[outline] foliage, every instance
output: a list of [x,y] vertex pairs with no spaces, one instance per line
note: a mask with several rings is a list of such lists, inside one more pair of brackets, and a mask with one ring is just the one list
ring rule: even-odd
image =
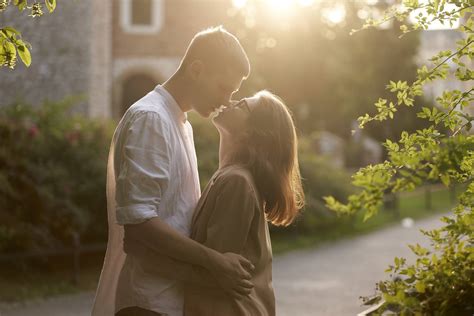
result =
[[300,169],[303,180],[303,185],[305,192],[306,207],[302,212],[293,225],[284,229],[273,228],[273,232],[284,233],[292,233],[296,232],[300,234],[317,232],[321,233],[325,230],[332,230],[339,226],[351,225],[352,220],[345,221],[337,218],[325,205],[322,197],[330,194],[340,199],[344,199],[348,195],[353,192],[353,188],[350,184],[350,177],[345,171],[332,165],[328,159],[315,154],[315,150],[311,148],[311,137],[299,136],[299,159]]
[[[106,160],[113,124],[89,119],[69,114],[74,99],[56,103],[47,103],[37,109],[22,103],[0,108],[0,138],[3,142],[0,151],[0,251],[5,252],[63,247],[69,244],[73,233],[79,232],[84,243],[102,241],[106,240],[105,184]],[[314,154],[307,139],[301,138],[300,160],[308,204],[299,221],[287,231],[291,232],[308,232],[318,230],[330,229],[341,224],[333,213],[325,207],[321,196],[329,193],[342,198],[350,193],[348,176]],[[195,145],[199,160],[199,168],[202,187],[206,184],[218,167],[218,150],[219,138],[216,130],[209,121],[203,119],[194,114],[190,114],[195,134]]]
[[[0,27],[0,67],[6,67],[14,69],[16,65],[18,55],[27,68],[31,63],[31,56],[30,52],[31,46],[28,42],[24,41],[21,37],[21,33],[13,27],[9,26]],[[43,4],[37,1],[30,5],[27,0],[0,0],[0,13],[8,9],[10,5],[16,6],[19,11],[29,10],[29,16],[35,18],[43,15]],[[56,9],[56,0],[44,0],[44,4],[50,14]]]
[[[427,1],[403,0],[387,10],[381,20],[368,20],[363,28],[373,27],[391,19],[405,21],[409,14],[415,13],[416,20],[414,24],[400,24],[402,34],[427,28],[435,20],[451,24],[460,17],[459,31],[464,35],[457,43],[455,51],[442,51],[430,59],[431,66],[421,66],[413,83],[405,81],[391,81],[386,88],[394,94],[396,101],[392,102],[382,97],[375,103],[376,111],[374,115],[367,114],[359,118],[360,128],[373,121],[383,121],[393,118],[401,107],[414,107],[417,96],[423,95],[423,86],[438,80],[457,80],[459,88],[445,91],[437,97],[435,106],[426,106],[415,114],[429,123],[427,127],[412,133],[402,132],[399,141],[386,140],[384,144],[388,152],[388,159],[382,163],[361,168],[353,177],[353,184],[362,190],[358,193],[350,196],[347,203],[342,203],[333,197],[326,197],[327,206],[338,213],[349,214],[363,211],[365,220],[376,214],[381,207],[384,193],[391,192],[410,191],[426,182],[439,181],[448,186],[454,183],[466,183],[466,188],[454,209],[454,218],[444,218],[445,227],[425,233],[431,240],[433,252],[418,246],[410,246],[418,258],[414,265],[408,265],[404,259],[396,258],[395,265],[388,270],[395,275],[393,280],[380,282],[376,296],[367,300],[367,304],[383,303],[376,313],[380,314],[387,310],[403,315],[470,315],[474,313],[474,214],[472,210],[474,199],[474,136],[469,134],[474,118],[469,112],[474,96],[472,85],[462,85],[473,79],[472,62],[474,55],[474,19],[471,13],[474,5],[471,0],[463,1]],[[453,75],[451,79],[449,63],[453,63]],[[455,6],[451,10],[448,5]]]
[[454,218],[445,217],[441,218],[447,225],[440,229],[422,232],[432,240],[431,244],[434,250],[432,251],[417,244],[409,246],[417,257],[415,264],[408,264],[404,258],[395,258],[394,263],[387,270],[393,278],[389,281],[382,281],[377,284],[378,289],[381,294],[371,298],[365,298],[370,305],[383,298],[384,304],[379,311],[380,313],[387,309],[403,315],[471,315],[474,311],[474,291],[473,287],[474,271],[474,255],[472,243],[473,227],[473,214],[457,207]]
[[62,247],[71,242],[72,233],[81,233],[84,239],[104,240],[105,236],[106,226],[97,224],[106,222],[106,202],[105,197],[106,159],[112,128],[103,122],[90,120],[77,115],[73,116],[68,113],[74,100],[55,103],[45,103],[40,109],[23,104],[17,104],[0,108],[0,138],[2,142],[0,149],[0,251],[4,252]]
[[[299,5],[300,1],[293,1],[291,8],[284,12],[271,13],[269,1],[257,0],[248,0],[246,6],[236,12],[229,25],[239,37],[247,52],[252,63],[252,74],[241,90],[244,96],[260,88],[269,89],[281,96],[293,110],[298,126],[305,135],[317,130],[326,130],[347,140],[351,138],[351,130],[356,117],[365,113],[371,109],[372,100],[380,95],[388,95],[381,86],[373,83],[388,81],[393,76],[407,80],[413,80],[416,74],[415,58],[419,41],[418,34],[410,34],[403,43],[399,43],[397,26],[360,32],[353,36],[349,35],[350,30],[363,21],[360,16],[360,12],[367,12],[371,8],[378,10],[383,8],[383,1],[379,1],[376,8],[370,6],[364,1],[314,1],[311,6]],[[381,141],[387,138],[394,138],[403,130],[413,130],[425,123],[416,117],[412,119],[401,117],[395,119],[392,123],[381,126],[374,125],[366,130],[368,136]],[[331,23],[326,20],[324,12],[341,6],[345,9],[345,19],[339,23]]]
[[218,167],[219,156],[218,152],[219,148],[219,133],[209,120],[203,118],[191,111],[188,115],[193,127],[194,139],[195,146],[198,159],[198,165],[201,188],[204,188]]

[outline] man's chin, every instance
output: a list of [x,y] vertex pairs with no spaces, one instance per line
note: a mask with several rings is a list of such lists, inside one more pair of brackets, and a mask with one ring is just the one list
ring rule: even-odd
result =
[[196,111],[201,117],[205,118],[209,118],[213,112],[212,109],[208,109],[210,110],[202,111]]
[[210,108],[202,109],[204,108],[199,109],[195,107],[194,110],[196,112],[202,117],[205,118],[212,118],[212,115],[216,108]]
[[214,116],[213,114],[215,110],[216,109],[210,109],[208,110],[207,110],[205,114],[203,116],[207,118],[211,118],[211,120]]

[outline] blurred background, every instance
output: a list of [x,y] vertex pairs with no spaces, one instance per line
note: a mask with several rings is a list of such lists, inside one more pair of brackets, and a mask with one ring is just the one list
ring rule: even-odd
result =
[[[355,190],[350,186],[350,174],[359,167],[384,161],[386,153],[380,141],[398,138],[402,130],[412,131],[423,127],[425,123],[401,109],[395,119],[383,124],[372,124],[363,130],[357,129],[357,117],[373,110],[373,104],[380,97],[393,98],[385,88],[391,79],[413,81],[418,66],[440,50],[449,49],[458,35],[455,25],[449,28],[435,26],[431,30],[411,33],[400,39],[398,22],[381,24],[378,28],[350,34],[352,29],[359,29],[367,17],[377,17],[393,0],[328,1],[308,0],[72,0],[59,2],[55,13],[32,19],[11,7],[0,15],[0,25],[15,26],[32,45],[32,65],[28,68],[19,63],[15,70],[0,69],[0,302],[14,303],[41,297],[93,290],[97,284],[107,239],[105,188],[106,158],[113,130],[124,111],[137,100],[172,75],[194,34],[207,27],[221,25],[238,37],[249,56],[253,70],[235,98],[251,95],[261,89],[267,89],[282,97],[292,110],[298,130],[300,143],[300,163],[308,205],[294,225],[284,229],[271,228],[274,250],[277,255],[297,248],[313,246],[322,241],[329,242],[380,228],[408,217],[417,219],[447,208],[457,192],[438,188],[436,183],[408,195],[387,197],[383,213],[364,225],[360,217],[339,218],[324,206],[323,196],[332,195],[342,200]],[[218,135],[210,122],[191,113],[202,187],[217,168]],[[448,80],[428,86],[418,105],[432,104],[433,98],[453,83]]]

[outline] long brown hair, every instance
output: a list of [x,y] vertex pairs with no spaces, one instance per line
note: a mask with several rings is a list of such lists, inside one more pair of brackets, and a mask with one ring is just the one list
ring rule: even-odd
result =
[[264,210],[268,221],[277,226],[286,226],[292,223],[299,211],[304,205],[304,194],[301,183],[297,151],[297,136],[292,117],[289,110],[281,99],[267,91],[263,90],[254,95],[258,98],[257,105],[252,110],[247,123],[247,128],[240,140],[237,151],[234,156],[237,162],[244,164],[252,174],[259,193],[264,202]]

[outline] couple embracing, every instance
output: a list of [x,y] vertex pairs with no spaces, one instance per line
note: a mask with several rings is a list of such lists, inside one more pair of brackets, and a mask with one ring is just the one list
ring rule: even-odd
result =
[[[107,180],[108,219],[109,231],[107,250],[92,312],[93,316],[140,316],[144,315],[191,316],[275,315],[275,298],[272,286],[272,252],[268,224],[289,225],[303,205],[304,199],[298,165],[296,132],[290,112],[281,99],[267,91],[261,91],[250,97],[234,102],[231,98],[251,72],[248,57],[236,37],[221,27],[201,31],[191,41],[178,69],[164,84],[159,85],[127,110],[115,131],[109,154]],[[219,167],[201,194],[192,129],[186,114],[190,109],[205,117],[213,116],[212,121],[220,134]]]

